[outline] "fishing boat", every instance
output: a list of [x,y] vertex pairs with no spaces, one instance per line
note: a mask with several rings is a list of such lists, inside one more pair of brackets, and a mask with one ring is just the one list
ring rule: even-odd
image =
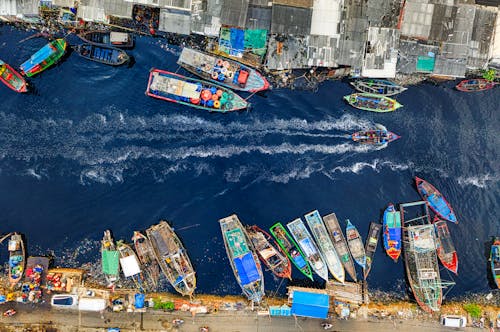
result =
[[435,216],[433,222],[435,228],[437,239],[436,238],[437,250],[437,254],[439,259],[445,268],[454,273],[457,274],[458,264],[458,258],[457,253],[453,244],[451,236],[447,225],[447,221],[441,219],[437,216]]
[[392,132],[388,131],[386,127],[380,124],[376,124],[376,129],[363,130],[355,132],[351,136],[352,140],[359,143],[363,144],[378,145],[385,145],[400,138],[400,136]]
[[253,226],[247,226],[247,233],[260,259],[272,272],[275,276],[282,278],[287,278],[291,280],[291,264],[289,258],[283,252],[279,246],[277,250],[272,243],[275,242],[269,234],[255,225]]
[[441,193],[430,183],[416,176],[415,178],[417,189],[422,198],[426,201],[428,205],[437,215],[443,219],[451,222],[458,223],[456,216],[451,206]]
[[21,235],[17,233],[12,234],[8,243],[9,259],[9,282],[12,289],[21,279],[23,275],[25,268],[26,262],[25,253],[24,242]]
[[237,216],[235,214],[219,220],[220,225],[226,250],[230,263],[237,281],[246,297],[251,301],[256,303],[260,303],[264,295],[264,280],[260,263],[258,258],[254,251],[252,243],[249,239],[248,235]]
[[483,91],[491,89],[497,85],[498,83],[481,78],[478,78],[474,79],[470,79],[462,80],[455,88],[460,91],[465,92],[474,92]]
[[215,56],[196,50],[184,46],[177,62],[183,68],[207,81],[211,81],[234,90],[246,91],[252,93],[268,89],[269,85],[268,81],[256,70],[231,59]]
[[112,287],[119,279],[119,259],[120,255],[115,245],[113,238],[112,238],[110,230],[105,230],[103,238],[101,242],[101,256],[102,270],[108,284],[108,287]]
[[129,62],[130,59],[126,52],[120,49],[113,47],[96,45],[87,43],[75,46],[75,50],[77,54],[86,59],[108,65],[115,66],[119,66]]
[[380,223],[371,222],[367,238],[365,244],[366,262],[366,266],[363,272],[364,280],[366,280],[370,272],[373,261],[374,256],[378,245],[378,241],[382,226]]
[[305,225],[300,218],[298,218],[287,224],[287,227],[294,239],[301,249],[309,263],[312,268],[316,274],[326,281],[328,281],[328,271],[327,266],[323,257],[321,253],[313,240],[311,235],[307,229]]
[[367,93],[356,93],[343,97],[353,107],[367,111],[377,112],[381,113],[394,111],[399,108],[403,106],[395,100],[388,97]]
[[191,296],[196,288],[196,280],[195,273],[190,260],[184,247],[174,231],[166,221],[161,221],[156,225],[152,226],[146,230],[147,237],[150,241],[157,260],[164,275],[176,291],[183,295]]
[[346,233],[346,237],[349,248],[355,262],[359,265],[364,269],[366,268],[366,253],[364,248],[363,243],[358,231],[355,226],[351,223],[349,219],[347,219]]
[[20,73],[15,70],[9,65],[1,60],[0,61],[0,79],[6,86],[15,91],[20,93],[27,92],[27,84],[25,80]]
[[151,69],[146,94],[151,97],[160,99],[188,106],[213,112],[222,112],[222,113],[244,109],[248,107],[246,100],[230,90],[219,85],[205,81],[187,77],[174,73],[157,69]]
[[270,231],[273,236],[280,247],[291,261],[297,268],[303,274],[310,279],[313,280],[312,271],[310,265],[302,251],[295,241],[282,224],[278,222],[272,226],[271,225]]
[[331,214],[324,216],[323,220],[331,238],[337,253],[341,260],[345,270],[356,283],[357,278],[354,264],[347,244],[335,213],[331,213]]
[[64,54],[67,44],[65,39],[57,39],[50,42],[43,47],[34,54],[32,55],[30,59],[21,64],[21,73],[29,77],[33,76],[41,72],[59,61]]
[[104,46],[111,46],[121,48],[132,48],[134,45],[134,40],[132,34],[128,33],[111,31],[89,31],[78,35],[83,41],[94,44]]
[[366,78],[362,79],[358,79],[349,83],[357,90],[363,93],[368,93],[380,95],[385,96],[391,96],[402,92],[408,89],[402,86],[401,86],[394,82],[388,80],[382,79],[377,79]]
[[345,273],[344,268],[340,259],[329,236],[322,219],[318,211],[315,210],[305,215],[305,219],[324,258],[330,272],[339,282],[344,283],[345,279]]
[[490,251],[490,263],[492,275],[494,281],[498,289],[499,287],[500,289],[500,238],[495,238],[492,244]]
[[151,291],[155,291],[158,286],[158,282],[160,275],[160,269],[151,243],[145,235],[135,230],[132,239],[137,256],[143,268],[144,274],[146,281],[144,286]]
[[127,244],[122,241],[118,241],[116,244],[116,247],[119,253],[120,259],[119,258],[121,269],[125,277],[125,278],[132,279],[137,289],[138,289],[144,292],[144,288],[142,284],[141,268],[139,260],[132,248]]
[[401,245],[402,247],[401,239],[401,215],[399,211],[397,211],[392,203],[390,203],[384,212],[383,217],[383,239],[384,247],[388,256],[392,258],[396,263],[401,253]]

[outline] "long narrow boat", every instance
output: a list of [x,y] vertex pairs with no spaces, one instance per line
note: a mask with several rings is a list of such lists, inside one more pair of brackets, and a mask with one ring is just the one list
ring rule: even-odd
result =
[[27,84],[25,80],[20,73],[15,70],[9,65],[1,60],[0,61],[0,80],[8,87],[14,91],[21,93],[27,92]]
[[335,213],[331,213],[331,214],[324,216],[323,220],[333,242],[334,247],[342,262],[345,270],[355,282],[357,281],[356,270],[347,244]]
[[89,31],[78,35],[81,39],[89,43],[104,46],[111,46],[121,48],[132,48],[134,45],[134,40],[132,34],[128,33],[111,31],[99,31],[95,30],[93,31]]
[[388,97],[367,93],[356,93],[343,97],[353,107],[367,111],[379,112],[380,113],[395,111],[397,109],[403,106],[395,100]]
[[370,93],[385,96],[391,96],[402,92],[408,89],[393,82],[388,80],[382,79],[376,79],[367,78],[363,79],[358,79],[349,83],[357,90],[363,93]]
[[345,273],[344,268],[340,259],[329,236],[322,219],[318,211],[315,210],[305,215],[305,219],[324,258],[327,264],[329,270],[333,277],[342,283],[344,283],[345,279]]
[[32,55],[30,59],[21,64],[21,73],[29,77],[33,76],[41,72],[59,61],[64,54],[67,44],[65,39],[57,39],[50,42],[43,47],[34,54]]
[[13,233],[8,243],[9,259],[9,282],[12,289],[21,279],[25,269],[26,262],[25,253],[24,242],[21,235],[17,233]]
[[388,256],[392,258],[396,263],[401,253],[401,248],[402,244],[401,239],[401,215],[399,211],[397,211],[392,203],[390,203],[384,212],[383,217],[383,239],[384,247]]
[[301,272],[307,277],[313,281],[312,271],[310,265],[302,251],[298,245],[282,224],[279,222],[270,227],[270,231],[273,236],[280,247],[291,261],[297,268]]
[[76,45],[74,48],[77,54],[86,59],[108,65],[115,66],[119,66],[129,62],[130,58],[126,52],[120,49],[114,47],[108,46],[103,46],[87,43],[85,44]]
[[426,201],[429,207],[441,218],[451,222],[458,223],[456,216],[451,206],[441,193],[431,184],[425,180],[415,176],[415,178],[417,189],[422,198]]
[[121,240],[116,243],[116,246],[120,256],[120,260],[121,269],[126,279],[127,278],[132,279],[137,289],[141,290],[143,293],[145,290],[142,283],[141,267],[139,260],[137,256],[131,247],[122,241]]
[[490,259],[489,257],[491,269],[493,279],[498,289],[499,287],[500,289],[500,238],[495,238],[492,244],[490,251]]
[[253,226],[247,226],[247,233],[260,259],[272,272],[275,276],[282,278],[287,278],[291,280],[291,264],[289,258],[283,252],[279,246],[277,250],[271,243],[275,242],[269,234],[255,225]]
[[153,68],[151,69],[146,94],[151,97],[188,106],[213,112],[220,112],[224,113],[232,111],[242,110],[248,107],[248,103],[238,95],[225,87],[209,82],[193,78],[189,78],[178,74]]
[[363,130],[355,132],[351,136],[352,140],[359,143],[363,144],[378,145],[384,145],[396,140],[400,138],[400,136],[392,132],[388,131],[386,127],[380,124],[376,124],[376,129]]
[[364,269],[364,280],[366,280],[368,276],[372,266],[374,256],[378,245],[378,241],[382,226],[380,223],[371,222],[368,234],[365,245],[366,261],[366,266]]
[[260,303],[264,295],[264,278],[259,260],[245,230],[237,216],[234,214],[230,216],[219,220],[226,250],[231,266],[238,283],[249,300],[256,303]]
[[268,81],[256,70],[231,59],[214,56],[200,51],[184,47],[177,62],[181,67],[205,80],[211,81],[229,88],[235,90],[250,92],[256,92],[268,89],[269,85]]
[[166,221],[161,221],[157,224],[152,226],[146,230],[147,236],[151,243],[157,260],[164,275],[176,291],[183,295],[191,296],[196,288],[196,276],[190,260],[184,247],[176,234]]
[[434,224],[437,237],[436,241],[437,245],[437,254],[439,259],[445,268],[456,274],[458,269],[458,256],[452,241],[450,233],[447,225],[447,221],[441,219],[436,215],[432,223]]
[[119,253],[116,248],[113,238],[112,238],[110,230],[105,230],[103,238],[101,242],[101,256],[102,270],[105,277],[107,281],[109,287],[113,286],[119,279]]
[[289,229],[290,233],[298,244],[315,273],[319,276],[326,281],[328,281],[328,269],[322,254],[321,253],[313,240],[311,235],[303,222],[300,218],[298,218],[287,224],[287,228]]
[[159,265],[156,259],[153,248],[150,241],[145,235],[135,230],[132,239],[137,256],[143,268],[145,276],[146,282],[144,283],[146,288],[151,291],[155,291],[158,286],[158,280],[160,276],[160,270]]
[[460,91],[465,92],[475,92],[488,90],[494,88],[497,83],[481,78],[477,78],[475,79],[470,79],[462,80],[455,88]]
[[347,219],[346,234],[347,242],[352,255],[355,262],[359,265],[364,269],[366,268],[366,254],[363,243],[358,231],[355,226],[351,223],[349,219]]

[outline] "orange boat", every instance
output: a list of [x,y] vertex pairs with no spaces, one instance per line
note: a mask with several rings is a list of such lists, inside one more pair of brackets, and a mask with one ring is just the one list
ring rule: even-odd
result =
[[20,73],[15,70],[9,65],[1,60],[0,61],[0,80],[7,86],[11,89],[15,91],[20,93],[27,92],[27,84],[25,80]]

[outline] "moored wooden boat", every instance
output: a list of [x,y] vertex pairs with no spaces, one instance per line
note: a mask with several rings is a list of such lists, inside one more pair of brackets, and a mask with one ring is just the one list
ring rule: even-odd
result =
[[498,288],[500,288],[500,238],[495,238],[492,244],[490,251],[490,264],[493,280]]
[[253,226],[247,226],[247,233],[260,259],[272,272],[275,276],[282,278],[287,278],[291,280],[291,264],[289,258],[283,252],[278,245],[276,249],[272,242],[275,242],[269,234],[255,225]]
[[437,216],[434,217],[433,223],[435,227],[436,235],[437,236],[436,241],[437,246],[436,247],[437,255],[443,266],[452,272],[457,274],[458,264],[458,256],[452,241],[450,232],[447,225],[447,221],[441,219]]
[[158,280],[160,276],[160,270],[159,265],[156,259],[153,248],[149,239],[145,235],[135,230],[132,239],[137,256],[143,268],[146,281],[144,287],[151,291],[155,291],[158,286]]
[[0,61],[0,79],[6,86],[15,91],[20,93],[27,92],[27,84],[25,80],[20,73],[15,70],[9,65],[1,60]]
[[211,81],[235,90],[250,92],[256,92],[268,89],[269,85],[268,81],[256,70],[234,60],[220,57],[212,55],[196,50],[190,48],[184,47],[177,62],[183,68],[205,80]]
[[352,140],[359,143],[363,144],[378,145],[384,145],[396,140],[400,138],[400,136],[392,132],[388,131],[386,127],[380,124],[376,124],[376,129],[363,130],[355,132],[351,136]]
[[305,219],[324,258],[330,272],[339,282],[344,283],[345,279],[345,271],[341,261],[328,234],[322,219],[318,211],[315,210],[305,215]]
[[233,215],[219,220],[220,225],[226,250],[233,271],[238,283],[249,300],[256,303],[260,303],[264,295],[264,280],[260,263],[258,258],[254,251],[252,243],[249,239],[245,229],[236,215]]
[[354,261],[364,269],[366,268],[366,255],[362,240],[356,227],[351,223],[349,219],[347,219],[346,233],[346,237],[349,248],[353,257]]
[[156,69],[151,69],[146,94],[151,97],[159,99],[213,112],[221,112],[223,113],[240,110],[247,108],[248,104],[245,100],[235,93],[228,89],[210,82],[187,77],[167,71]]
[[298,245],[299,245],[306,258],[310,264],[315,273],[319,276],[326,281],[328,281],[328,269],[322,254],[318,248],[313,240],[311,235],[304,224],[300,218],[298,218],[287,224],[287,227]]
[[121,269],[126,279],[127,278],[132,279],[136,287],[143,292],[145,291],[142,282],[141,268],[139,260],[132,248],[127,244],[122,241],[117,241],[116,246],[120,256],[119,262],[120,260]]
[[302,251],[298,245],[282,224],[279,222],[270,227],[270,231],[273,236],[280,247],[291,261],[297,268],[298,270],[310,279],[313,280],[312,271],[310,265]]
[[8,243],[9,259],[9,281],[12,289],[22,278],[25,269],[26,261],[24,242],[21,235],[17,233],[12,234]]
[[31,58],[20,65],[21,73],[29,77],[33,76],[37,74],[51,66],[59,61],[64,54],[67,44],[65,39],[57,39],[50,42],[43,47],[31,56]]
[[371,222],[367,238],[365,244],[366,262],[366,266],[363,271],[364,279],[366,280],[368,276],[372,266],[374,256],[378,245],[378,241],[382,226],[380,223]]
[[131,48],[134,46],[134,42],[133,35],[129,33],[110,31],[101,31],[95,30],[82,33],[83,34],[78,35],[81,39],[89,43],[92,43],[97,45],[110,46],[121,48]]
[[323,220],[326,227],[332,240],[337,253],[342,261],[345,270],[356,283],[357,278],[354,264],[347,244],[335,213],[331,213],[331,214],[324,216]]
[[401,215],[399,211],[397,211],[392,203],[390,203],[384,212],[383,217],[383,240],[384,248],[389,257],[391,257],[396,263],[401,253],[401,248],[402,244],[401,239],[401,234],[402,230],[401,225]]
[[355,89],[363,93],[370,93],[385,96],[391,96],[402,92],[408,89],[393,82],[385,79],[362,78],[351,82],[350,83]]
[[85,44],[76,45],[74,48],[77,54],[86,59],[108,65],[115,66],[119,66],[129,62],[130,59],[126,52],[120,49],[113,47],[107,46],[103,46],[87,43]]
[[184,247],[174,231],[166,221],[160,221],[159,223],[150,227],[146,231],[147,236],[151,243],[157,260],[164,275],[176,291],[185,296],[191,296],[196,288],[196,278],[194,269]]
[[428,205],[433,211],[435,213],[443,219],[451,222],[458,223],[456,216],[451,206],[441,193],[431,184],[425,180],[415,176],[415,178],[417,189],[422,198],[426,201]]
[[379,112],[380,113],[395,111],[397,109],[403,106],[395,100],[388,97],[367,93],[356,93],[343,97],[353,107],[367,111]]
[[101,242],[101,258],[102,270],[107,281],[109,287],[113,286],[119,279],[119,253],[116,248],[113,238],[112,238],[110,230],[105,230],[103,238]]
[[455,88],[460,91],[465,92],[476,92],[483,91],[491,89],[497,85],[498,83],[481,78],[478,78],[474,79],[470,79],[462,80]]

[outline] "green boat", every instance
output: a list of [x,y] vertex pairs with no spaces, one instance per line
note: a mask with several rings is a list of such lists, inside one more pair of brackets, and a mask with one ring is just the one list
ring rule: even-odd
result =
[[57,39],[47,44],[30,57],[31,58],[23,63],[20,67],[23,74],[29,77],[33,76],[41,72],[59,61],[62,56],[64,55],[67,44],[65,39]]
[[356,108],[368,111],[383,113],[386,112],[391,112],[403,106],[395,100],[388,97],[375,94],[367,93],[355,93],[344,97],[345,100],[352,106]]
[[288,232],[280,222],[279,222],[270,227],[270,231],[276,240],[278,244],[288,257],[293,263],[304,275],[313,280],[312,272],[311,268],[302,251],[300,248]]

